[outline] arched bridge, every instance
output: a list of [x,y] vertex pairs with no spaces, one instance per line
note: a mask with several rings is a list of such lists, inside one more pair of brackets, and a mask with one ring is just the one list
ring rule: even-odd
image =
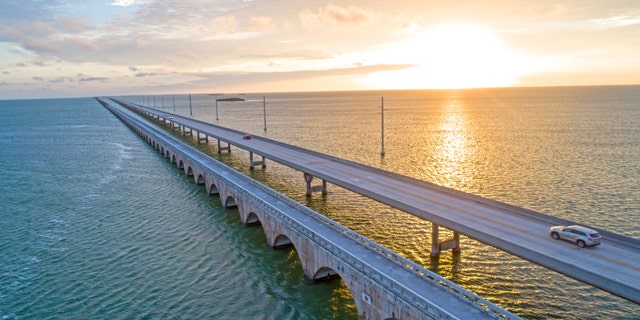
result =
[[[578,223],[458,191],[390,172],[261,137],[243,140],[241,132],[163,111],[118,100],[114,100],[126,107],[148,115],[185,132],[196,132],[199,140],[213,138],[218,140],[219,148],[225,143],[224,150],[230,150],[231,144],[249,151],[251,159],[257,154],[288,166],[303,172],[307,185],[307,193],[319,190],[326,192],[326,183],[329,182],[432,222],[432,255],[437,255],[442,250],[459,248],[459,233],[607,291],[634,302],[640,304],[640,240],[593,227],[603,236],[603,245],[588,249],[577,249],[575,245],[554,241],[548,234],[551,225],[569,225]],[[454,231],[453,239],[441,242],[438,237],[439,225]],[[322,185],[311,186],[314,177],[322,179]]]
[[219,195],[225,207],[237,206],[244,224],[261,224],[266,235],[267,242],[273,247],[293,246],[298,254],[305,276],[315,281],[337,277],[341,277],[352,294],[360,319],[517,319],[518,317],[475,294],[387,249],[289,198],[246,176],[166,133],[153,127],[140,117],[102,99],[98,101],[186,174],[193,177],[195,183],[204,185],[208,193]]

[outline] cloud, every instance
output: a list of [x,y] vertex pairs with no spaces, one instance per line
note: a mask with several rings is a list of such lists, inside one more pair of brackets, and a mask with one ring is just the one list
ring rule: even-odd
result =
[[210,23],[211,30],[214,35],[219,35],[223,34],[234,33],[238,28],[237,18],[233,15],[224,15],[226,16],[221,16],[213,18]]
[[60,27],[60,31],[69,32],[81,32],[85,31],[90,28],[84,20],[69,17],[66,17],[62,18],[57,21],[57,25]]
[[363,27],[369,25],[374,19],[375,13],[370,9],[366,9],[354,6],[346,7],[330,4],[324,8],[320,8],[316,13],[309,10],[303,10],[299,15],[299,17],[303,26],[308,29],[314,29],[328,26],[335,27]]
[[116,6],[127,7],[135,5],[144,4],[151,2],[150,0],[116,0],[110,4],[113,6]]
[[365,25],[371,20],[372,12],[371,10],[363,9],[354,6],[344,7],[329,4],[326,8],[323,14],[324,18],[328,18],[331,20],[336,22],[341,25]]
[[58,83],[69,82],[73,82],[73,79],[72,79],[68,77],[60,77],[56,78],[48,80],[49,83],[54,83],[54,84]]
[[95,52],[98,48],[93,39],[83,36],[82,33],[91,29],[82,19],[63,18],[46,22],[40,20],[15,22],[10,25],[0,22],[0,39],[4,38],[12,42],[17,44],[21,47],[36,53],[49,54],[58,54],[80,49],[81,52],[87,50]]
[[47,39],[43,39],[27,37],[21,40],[22,45],[25,49],[41,53],[54,54],[59,52],[58,47],[55,43],[52,42]]
[[104,77],[83,77],[78,80],[81,82],[90,82],[97,81],[104,82],[108,80],[108,78]]
[[629,26],[633,25],[640,24],[640,16],[617,16],[609,18],[592,20],[592,22],[599,26],[606,28],[613,27],[613,28]]
[[140,78],[142,77],[155,76],[159,74],[156,73],[146,72],[143,72],[135,74],[135,76]]
[[267,31],[272,30],[276,28],[276,25],[272,18],[267,16],[253,16],[255,17],[251,17],[248,23],[247,27],[248,31],[257,32]]
[[281,81],[292,81],[313,78],[338,77],[364,75],[373,72],[399,70],[407,69],[416,66],[411,64],[398,65],[380,64],[375,65],[365,65],[367,66],[354,65],[350,67],[325,69],[278,72],[218,72],[191,74],[201,79],[191,82],[191,84],[201,84],[212,87],[222,87],[245,86],[248,84],[260,84]]
[[[287,91],[289,84],[314,79],[346,78],[389,68],[403,68],[393,63],[419,63],[423,57],[409,54],[424,47],[419,45],[394,55],[374,55],[423,35],[433,24],[451,19],[482,21],[501,33],[510,46],[529,53],[562,57],[579,52],[602,52],[596,49],[607,49],[612,61],[622,53],[627,57],[637,57],[637,29],[640,25],[640,13],[634,1],[610,2],[595,1],[537,2],[525,6],[507,1],[485,3],[469,0],[438,4],[427,1],[372,1],[328,2],[322,1],[134,0],[85,1],[74,0],[2,0],[0,12],[0,52],[2,56],[3,80],[15,89],[28,80],[40,86],[32,76],[46,79],[50,87],[63,90],[70,84],[84,83],[82,90],[116,87],[120,90],[165,90],[178,87],[190,91],[187,86],[202,79],[201,88],[207,88],[205,81],[228,88],[231,82],[241,87],[246,81],[275,88],[278,81],[292,81],[281,87]],[[631,60],[626,65],[637,65],[637,59]],[[87,75],[75,75],[82,69]],[[417,59],[405,59],[405,52],[410,56]]]

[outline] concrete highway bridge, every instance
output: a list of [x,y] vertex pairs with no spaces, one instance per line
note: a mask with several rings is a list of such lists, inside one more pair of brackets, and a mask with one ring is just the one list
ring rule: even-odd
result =
[[186,174],[193,177],[195,183],[204,185],[210,195],[219,195],[224,207],[237,207],[243,223],[249,225],[260,224],[263,228],[268,244],[275,248],[293,246],[298,254],[305,276],[315,282],[340,276],[353,296],[360,319],[520,319],[511,313],[425,268],[385,248],[303,205],[227,166],[150,123],[147,119],[99,97],[98,101]]
[[[552,225],[568,225],[577,223],[446,188],[422,181],[261,137],[254,137],[249,140],[244,139],[241,132],[155,109],[119,100],[114,100],[126,107],[155,118],[176,130],[180,130],[185,134],[195,134],[199,141],[217,139],[219,151],[230,150],[231,145],[250,151],[251,165],[264,165],[265,158],[284,164],[302,172],[307,184],[307,194],[317,191],[326,192],[328,182],[368,197],[422,218],[433,223],[432,254],[437,255],[442,250],[459,248],[458,234],[462,234],[617,295],[640,304],[640,240],[631,238],[596,228],[603,236],[603,244],[594,248],[581,249],[570,243],[554,241],[549,237],[548,228]],[[437,237],[440,225],[454,231],[453,239],[442,241]],[[315,177],[322,181],[320,185],[312,186]],[[263,157],[261,161],[253,161],[255,156]]]
[[[265,157],[303,172],[307,185],[307,194],[317,190],[326,192],[326,181],[417,216],[433,223],[432,238],[432,255],[437,255],[442,250],[459,248],[458,234],[462,234],[530,261],[640,304],[640,240],[588,226],[600,232],[604,242],[598,247],[581,249],[570,243],[554,241],[549,235],[549,227],[553,225],[569,225],[582,223],[558,218],[522,208],[446,188],[412,178],[261,137],[253,137],[249,140],[244,139],[241,132],[144,106],[117,100],[124,106],[156,118],[184,132],[195,132],[199,140],[210,137],[218,140],[219,150],[236,146],[249,151],[252,164],[255,154],[262,156],[262,165]],[[438,236],[439,225],[454,231],[454,238],[442,242]],[[314,177],[322,179],[322,185],[311,186]]]

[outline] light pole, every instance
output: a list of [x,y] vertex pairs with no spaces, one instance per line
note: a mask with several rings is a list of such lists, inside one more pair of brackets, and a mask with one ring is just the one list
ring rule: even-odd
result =
[[381,154],[383,157],[385,153],[384,140],[384,97],[381,97]]
[[264,130],[266,133],[267,129],[266,114],[266,100],[264,95],[263,98],[263,108],[264,124]]

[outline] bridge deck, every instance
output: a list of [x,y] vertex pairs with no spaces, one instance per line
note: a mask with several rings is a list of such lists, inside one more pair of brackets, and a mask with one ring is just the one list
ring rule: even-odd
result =
[[580,224],[491,200],[438,186],[430,183],[264,138],[254,137],[249,140],[243,140],[241,132],[155,109],[118,101],[145,112],[168,119],[214,138],[222,140],[342,187],[443,226],[490,245],[640,304],[640,240],[634,239],[595,228],[603,235],[603,242],[599,247],[581,249],[571,243],[552,240],[548,234],[549,226],[559,224]]
[[[384,278],[387,289],[400,288],[399,291],[409,292],[417,297],[416,303],[422,308],[427,305],[431,305],[429,314],[439,319],[518,319],[518,317],[426,269],[420,267],[316,212],[240,173],[165,133],[147,125],[99,100],[109,109],[119,113],[156,138],[165,142],[205,167],[234,181],[237,186],[261,199],[280,214],[287,217],[287,222],[295,229],[310,235],[319,246],[328,247],[330,251],[339,250],[347,263],[354,265],[363,265],[368,276],[375,278]],[[408,269],[405,265],[412,265]],[[432,280],[425,281],[428,277]]]

